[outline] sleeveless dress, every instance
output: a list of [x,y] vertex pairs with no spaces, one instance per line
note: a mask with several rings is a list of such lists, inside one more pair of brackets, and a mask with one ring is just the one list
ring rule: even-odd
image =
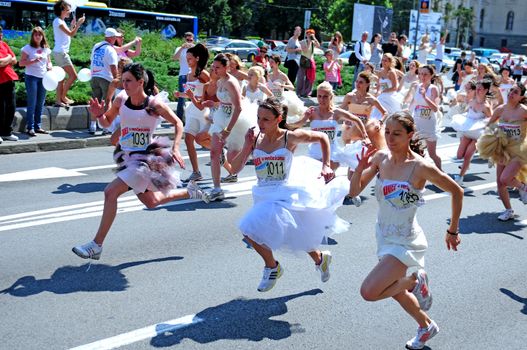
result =
[[266,96],[264,92],[260,89],[258,88],[254,91],[251,90],[249,85],[247,85],[245,89],[246,97],[251,103],[257,103],[265,100]]
[[416,217],[417,207],[424,205],[423,190],[417,190],[407,181],[400,181],[384,179],[377,177],[375,187],[375,195],[379,205],[376,227],[377,255],[380,258],[386,255],[391,255],[395,257],[408,267],[413,267],[424,268],[424,255],[428,246],[426,238],[422,229],[418,223]]
[[[199,110],[193,103],[189,103],[185,109],[185,125],[184,132],[189,133],[195,136],[199,133],[205,132],[209,129],[211,124],[208,119],[209,115],[209,108],[204,108],[203,110]],[[194,94],[197,99],[201,98],[203,96],[204,84],[198,80],[193,81],[189,81],[184,85],[185,90],[191,90]]]
[[484,159],[489,159],[496,164],[506,165],[513,159],[518,160],[523,165],[516,178],[523,183],[527,183],[527,140],[526,136],[527,122],[523,121],[507,121],[500,119],[498,123],[492,125],[485,129],[484,133],[477,141],[476,146],[480,157]]
[[[253,152],[253,159],[258,181],[252,190],[254,205],[244,216],[239,223],[239,228],[242,233],[256,242],[273,250],[280,249],[296,252],[303,251],[308,252],[316,250],[325,239],[333,234],[348,231],[349,223],[338,217],[335,212],[348,192],[349,184],[345,177],[338,177],[326,184],[320,174],[322,163],[304,156],[296,157],[285,146],[268,153],[257,148]],[[284,141],[287,145],[287,134]]]
[[149,96],[142,106],[133,106],[129,98],[120,106],[119,113],[121,120],[121,137],[114,153],[114,159],[118,166],[116,175],[132,189],[137,195],[147,190],[154,191],[160,191],[166,194],[171,190],[181,185],[179,174],[176,170],[176,164],[172,157],[171,142],[168,137],[152,137],[160,117],[149,113],[147,109],[151,100]]
[[[249,102],[248,99],[242,99],[241,110],[238,119],[232,129],[226,141],[226,147],[230,150],[240,150],[243,146],[245,139],[245,135],[249,128],[253,127],[257,128],[257,105]],[[219,107],[214,112],[212,115],[213,122],[209,130],[209,134],[221,133],[228,125],[233,112],[233,108],[229,93],[226,89],[218,89],[216,95],[220,103]]]
[[[401,110],[401,106],[402,98],[400,94],[396,91],[384,92],[384,90],[392,88],[392,83],[390,79],[384,78],[380,78],[379,83],[381,87],[381,93],[377,98],[381,105],[384,107],[388,114],[392,114]],[[376,108],[375,111],[377,112],[371,117],[377,119],[381,119],[382,117]]]
[[281,79],[279,78],[275,80],[269,80],[267,84],[273,95],[277,98],[284,104],[288,107],[287,122],[291,124],[297,122],[302,118],[304,114],[307,109],[305,106],[303,101],[298,98],[297,94],[293,91],[286,90],[280,85],[286,83]]
[[[358,164],[357,155],[361,156],[360,155],[363,147],[362,139],[358,140],[345,144],[342,136],[339,140],[339,145],[341,148],[340,159],[340,163],[347,166],[352,170],[354,170]],[[348,107],[348,111],[359,118],[365,126],[368,121],[373,110],[373,106],[369,105],[349,103]],[[349,128],[353,128],[352,132],[354,136],[359,132],[355,125],[350,125],[346,122],[344,122]],[[350,131],[343,130],[343,134]]]
[[[428,141],[436,141],[440,136],[440,132],[436,112],[434,112],[419,92],[421,88],[422,84],[419,84],[416,89],[412,105],[412,115],[414,119],[418,136],[418,138]],[[430,98],[431,96],[431,84],[426,91],[426,96]]]
[[503,99],[503,103],[506,104],[508,100],[508,95],[509,91],[513,86],[513,84],[500,84],[499,89]]
[[484,113],[475,111],[473,108],[469,107],[468,111],[466,113],[454,115],[452,116],[451,127],[462,134],[464,136],[471,139],[477,140],[483,133],[488,121]]

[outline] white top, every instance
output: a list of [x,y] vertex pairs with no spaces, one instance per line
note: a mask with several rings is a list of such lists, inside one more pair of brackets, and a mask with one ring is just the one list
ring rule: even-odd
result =
[[269,153],[257,148],[253,152],[253,161],[254,163],[259,186],[280,185],[287,182],[289,176],[293,158],[293,154],[287,148],[283,147],[275,150],[273,152]]
[[436,46],[436,59],[441,60],[443,60],[444,54],[444,45],[440,43],[439,42]]
[[[119,110],[119,114],[121,119],[121,136],[119,142],[124,151],[138,151],[145,150],[152,141],[152,137],[158,123],[159,116],[148,114],[144,107],[134,107],[133,109],[127,106],[123,99],[123,102]],[[150,98],[146,98],[145,105],[150,101]]]
[[110,66],[114,66],[117,67],[118,63],[118,56],[116,51],[114,47],[106,41],[102,41],[94,45],[91,56],[91,71],[92,77],[97,77],[102,78],[109,81],[113,81],[113,76],[111,71]]
[[65,21],[58,17],[56,17],[53,22],[53,29],[55,46],[54,47],[53,52],[60,53],[68,53],[70,48],[71,41],[71,37],[64,32],[60,27],[62,25],[67,26]]
[[179,72],[179,76],[185,76],[189,73],[190,69],[189,65],[188,64],[186,56],[188,48],[178,47],[175,52],[175,53],[180,52],[179,60],[180,68]]
[[247,84],[245,92],[246,98],[248,98],[251,103],[254,103],[263,101],[265,98],[266,97],[264,93],[261,89],[257,87],[255,91],[251,90],[251,89]]
[[23,47],[21,51],[27,54],[29,60],[32,61],[36,59],[40,58],[38,61],[25,67],[25,74],[28,75],[40,78],[42,78],[47,71],[47,67],[49,58],[51,51],[49,48],[40,48],[42,47],[35,48],[28,44]]
[[187,89],[190,90],[193,92],[194,96],[198,98],[203,96],[204,85],[201,81],[197,80],[193,80],[195,81],[187,81],[187,82],[184,87],[186,91]]
[[269,80],[267,83],[268,87],[276,98],[282,100],[283,96],[284,89],[281,85],[285,83],[282,79],[279,78],[275,80]]
[[369,43],[365,42],[357,41],[355,45],[354,50],[355,55],[359,60],[361,63],[365,60],[369,61],[371,57],[371,48]]
[[418,52],[418,62],[422,65],[426,65],[427,63],[427,58],[429,51],[429,44],[425,44],[423,49],[420,49]]

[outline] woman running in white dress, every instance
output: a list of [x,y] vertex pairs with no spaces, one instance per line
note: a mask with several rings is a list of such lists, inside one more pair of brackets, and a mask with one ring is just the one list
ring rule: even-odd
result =
[[488,100],[491,83],[490,81],[479,81],[476,85],[475,95],[470,92],[467,94],[468,102],[468,111],[464,114],[454,115],[451,124],[452,127],[462,135],[457,152],[457,159],[463,159],[463,163],[460,168],[460,175],[454,175],[454,179],[459,185],[463,185],[464,176],[468,170],[471,161],[476,149],[476,143],[478,139],[483,133],[492,115],[492,106]]
[[[329,140],[325,133],[302,130],[289,131],[283,128],[288,109],[275,98],[269,98],[261,104],[258,110],[258,125],[261,131],[257,133],[252,129],[247,132],[243,149],[233,161],[232,166],[237,172],[242,169],[248,159],[252,154],[258,181],[253,190],[254,205],[241,220],[239,227],[246,240],[263,259],[265,266],[262,279],[257,290],[263,292],[270,290],[283,273],[283,267],[274,257],[273,251],[280,249],[296,252],[305,251],[314,261],[317,269],[320,273],[322,282],[327,282],[330,277],[329,267],[332,257],[330,251],[320,251],[319,247],[322,241],[331,234],[347,231],[349,224],[341,219],[335,214],[335,210],[340,206],[347,191],[347,179],[343,177],[335,178],[329,162]],[[322,163],[305,157],[292,157],[299,143],[319,143],[322,150]]]
[[513,86],[515,82],[515,81],[511,76],[511,69],[508,67],[502,67],[499,72],[500,73],[499,86],[499,90],[502,97],[503,103],[506,104],[507,102],[507,96],[509,91]]
[[[386,111],[390,114],[400,111],[401,109],[402,97],[397,93],[399,86],[398,79],[396,71],[394,67],[395,65],[395,58],[389,53],[383,54],[382,63],[382,70],[378,74],[379,79],[380,93],[377,98]],[[375,117],[376,119],[380,119],[379,117]]]
[[243,87],[242,91],[242,95],[246,98],[252,103],[258,103],[264,101],[268,97],[274,96],[273,94],[265,84],[261,82],[265,73],[264,69],[259,66],[252,66],[248,71],[248,84]]
[[417,137],[421,140],[426,141],[428,154],[438,168],[441,169],[441,159],[436,153],[437,140],[440,134],[437,118],[437,114],[439,107],[439,89],[431,82],[434,75],[434,67],[430,65],[426,65],[419,68],[419,74],[420,84],[416,85],[416,90],[410,107],[416,127],[417,133]]
[[[375,178],[375,193],[379,206],[376,228],[377,254],[379,261],[363,282],[360,291],[363,298],[368,301],[376,301],[392,297],[397,301],[401,306],[418,324],[417,335],[406,343],[406,349],[423,349],[425,343],[437,334],[439,330],[438,325],[424,312],[430,309],[432,302],[432,297],[428,284],[428,276],[424,269],[424,256],[428,246],[425,234],[416,219],[417,208],[424,204],[423,193],[426,182],[429,181],[451,194],[451,220],[445,236],[447,248],[456,251],[460,241],[458,234],[458,224],[462,207],[463,191],[451,178],[423,158],[413,137],[415,132],[415,126],[412,118],[407,112],[399,112],[390,116],[385,125],[385,133],[388,150],[378,151],[372,148],[363,151],[360,161],[353,175],[351,183],[351,194],[356,196],[365,189],[371,180]],[[418,270],[408,276],[408,269]]]
[[[144,92],[143,87],[147,78],[146,72],[140,64],[134,63],[124,67],[122,76],[123,86],[126,94],[119,94],[112,104],[111,108],[105,112],[105,103],[91,98],[89,108],[90,112],[104,127],[108,127],[118,114],[121,118],[121,136],[114,157],[118,164],[117,177],[105,189],[104,209],[98,230],[93,240],[86,244],[74,247],[73,252],[82,258],[99,260],[102,250],[102,245],[111,227],[116,215],[118,197],[132,189],[141,202],[149,209],[171,201],[191,198],[202,199],[203,193],[194,182],[190,182],[186,189],[175,189],[180,185],[179,174],[175,170],[175,163],[184,168],[184,162],[179,149],[183,131],[183,125],[181,121],[167,105],[149,96]],[[168,138],[158,138],[152,137],[160,117],[172,123],[175,127],[174,144],[170,147]],[[122,96],[128,97],[125,101]]]

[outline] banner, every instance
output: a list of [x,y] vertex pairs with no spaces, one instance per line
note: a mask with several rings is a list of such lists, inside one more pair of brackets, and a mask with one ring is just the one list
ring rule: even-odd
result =
[[383,41],[388,40],[391,30],[393,13],[393,9],[388,9],[382,6],[375,6],[356,3],[354,5],[354,11],[352,27],[352,41],[357,41],[361,39],[361,35],[366,30],[369,34],[368,42],[375,33],[381,33],[383,37]]
[[[417,45],[419,45],[421,37],[426,33],[428,33],[430,37],[430,42],[435,43],[439,42],[441,36],[442,18],[442,13],[435,12],[431,12],[427,14],[421,13],[419,17],[419,26],[417,32]],[[417,15],[418,15],[416,10],[411,10],[410,16],[409,31],[409,43],[413,44],[416,32],[417,20]]]

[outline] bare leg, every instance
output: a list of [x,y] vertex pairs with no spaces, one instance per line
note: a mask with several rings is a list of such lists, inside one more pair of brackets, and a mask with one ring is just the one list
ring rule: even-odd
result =
[[470,140],[464,153],[463,158],[463,163],[460,172],[460,176],[464,176],[468,170],[473,156],[476,150],[476,140]]
[[68,76],[64,83],[64,87],[63,89],[60,97],[62,102],[67,103],[69,102],[69,100],[66,96],[70,88],[74,82],[77,78],[77,74],[74,67],[72,66],[67,66],[63,67]]
[[195,136],[191,134],[187,133],[185,133],[185,142],[187,150],[191,164],[193,172],[199,172],[199,166],[197,156],[197,154],[194,143],[195,139]]
[[138,198],[147,208],[152,209],[160,205],[176,200],[189,199],[190,197],[189,193],[188,193],[187,189],[179,189],[175,190],[172,190],[167,196],[161,192],[148,191],[137,195]]
[[213,180],[214,188],[221,188],[221,178],[220,180],[221,173],[220,162],[221,156],[221,152],[223,152],[223,141],[219,138],[219,134],[215,133],[212,137],[212,145],[210,153],[211,163],[211,172]]
[[128,191],[128,185],[118,178],[116,178],[105,188],[104,193],[105,196],[103,214],[101,218],[100,224],[94,240],[98,245],[102,245],[105,238],[108,233],[115,218],[117,209],[117,200],[120,196]]
[[456,159],[462,159],[464,156],[467,149],[467,147],[470,141],[471,140],[463,136],[460,140],[460,144],[459,144],[456,157],[458,158]]
[[265,267],[270,268],[275,268],[277,264],[272,251],[264,246],[257,243],[251,239],[247,236],[244,236],[246,241],[249,242],[256,252],[261,256],[264,261],[265,265]]
[[418,323],[420,327],[425,327],[429,324],[430,320],[426,314],[419,307],[417,300],[413,294],[407,291],[413,289],[417,283],[415,275],[406,276],[407,270],[407,266],[392,256],[388,255],[383,257],[366,278],[363,282],[360,292],[363,298],[368,301],[375,301],[391,297],[398,301],[406,312],[410,314]]
[[207,133],[209,132],[201,132],[203,133],[198,133],[195,137],[195,142],[199,144],[201,146],[210,150],[211,146],[211,136]]
[[312,258],[316,265],[319,265],[322,261],[322,255],[321,251],[317,250],[309,252],[308,253],[311,258]]
[[64,87],[64,83],[65,79],[61,81],[58,84],[56,92],[56,99],[55,103],[58,105],[60,105],[62,102],[62,98]]
[[511,209],[510,197],[507,188],[507,184],[500,178],[502,178],[502,174],[506,166],[502,165],[498,165],[500,164],[496,165],[496,179],[498,190],[499,197],[503,204],[506,210],[507,209]]
[[428,153],[430,157],[434,162],[437,168],[441,170],[442,170],[441,165],[441,158],[437,155],[436,150],[437,142],[435,141],[427,141],[427,147]]

